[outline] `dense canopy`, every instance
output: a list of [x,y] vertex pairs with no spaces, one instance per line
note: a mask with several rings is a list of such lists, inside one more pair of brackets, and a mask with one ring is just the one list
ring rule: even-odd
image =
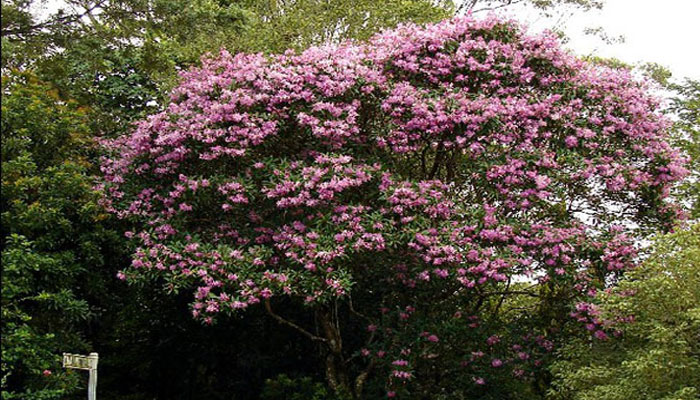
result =
[[[133,267],[120,273],[121,278],[160,277],[170,288],[195,287],[192,315],[210,324],[219,313],[242,310],[262,301],[272,316],[325,346],[327,383],[337,392],[349,391],[359,398],[368,375],[384,368],[389,396],[412,389],[409,383],[418,375],[454,376],[450,367],[430,372],[433,360],[455,364],[462,390],[482,390],[486,370],[530,380],[563,325],[583,320],[598,338],[606,334],[587,319],[585,300],[635,263],[634,241],[652,224],[670,224],[677,212],[665,199],[672,184],[685,174],[682,157],[667,142],[668,122],[659,114],[657,102],[629,72],[585,62],[562,50],[554,33],[532,35],[514,21],[465,17],[426,26],[406,25],[378,34],[365,43],[350,42],[272,56],[222,53],[205,58],[202,66],[184,73],[165,110],[140,122],[131,135],[104,142],[113,155],[103,160],[105,207],[133,223]],[[558,322],[528,331],[501,341],[504,327],[491,320],[491,312],[524,292],[550,308],[536,308]],[[309,306],[321,323],[322,332],[313,332],[274,313],[271,299],[287,295]],[[366,326],[367,343],[342,344],[343,331],[334,316],[340,302]]]

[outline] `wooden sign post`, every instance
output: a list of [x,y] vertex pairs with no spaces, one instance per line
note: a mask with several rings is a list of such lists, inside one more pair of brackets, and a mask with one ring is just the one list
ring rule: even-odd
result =
[[63,353],[63,367],[65,368],[87,370],[89,371],[88,394],[88,400],[96,400],[97,375],[98,357],[98,353],[93,353],[87,356],[68,353]]

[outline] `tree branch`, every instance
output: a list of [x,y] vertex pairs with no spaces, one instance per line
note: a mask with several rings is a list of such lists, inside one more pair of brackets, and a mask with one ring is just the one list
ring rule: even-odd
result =
[[69,24],[78,21],[96,9],[102,6],[107,0],[101,0],[91,6],[86,8],[84,12],[77,14],[71,14],[53,18],[38,24],[12,29],[5,29],[0,32],[0,36],[3,37],[14,35],[20,36],[32,33],[34,31],[50,27],[59,24]]
[[354,387],[355,395],[359,398],[361,397],[364,384],[375,364],[375,359],[371,359],[368,365],[356,378]]
[[521,3],[525,0],[519,0],[515,1],[511,0],[507,2],[507,3],[496,6],[491,7],[487,7],[472,11],[475,13],[485,11],[493,11],[502,8],[506,7],[520,3]]
[[442,141],[441,140],[436,151],[436,155],[435,158],[434,163],[428,177],[430,180],[434,179],[439,169],[444,153],[443,151],[444,147],[444,142]]
[[270,300],[265,298],[265,308],[268,313],[276,320],[280,323],[284,325],[288,326],[298,331],[308,337],[314,341],[318,341],[326,343],[327,339],[317,336],[309,332],[298,325],[290,321],[285,319],[274,312],[271,307]]
[[351,296],[349,294],[348,299],[348,301],[349,309],[351,313],[356,315],[361,318],[365,319],[372,323],[373,321],[372,319],[361,313],[355,310],[354,306],[353,305]]
[[479,1],[480,0],[465,0],[465,1],[461,3],[457,10],[457,14],[461,13],[463,11],[471,11],[474,7]]
[[533,297],[540,297],[540,295],[536,293],[528,291],[495,291],[497,292],[492,292],[480,293],[479,295],[484,297],[488,296],[497,295],[527,295]]

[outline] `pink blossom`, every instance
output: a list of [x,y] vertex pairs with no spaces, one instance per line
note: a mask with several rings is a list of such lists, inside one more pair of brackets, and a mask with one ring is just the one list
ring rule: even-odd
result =
[[[351,292],[370,306],[364,315],[381,318],[381,330],[374,323],[366,326],[374,341],[393,353],[399,348],[408,360],[416,338],[401,332],[430,315],[457,315],[463,308],[434,311],[439,306],[464,303],[444,296],[482,296],[515,277],[527,276],[536,284],[565,285],[573,319],[601,339],[608,338],[598,309],[586,298],[596,296],[596,283],[622,274],[639,263],[636,246],[649,224],[670,224],[676,215],[668,199],[673,184],[687,174],[681,154],[668,143],[669,124],[645,87],[626,71],[584,61],[564,50],[552,34],[532,35],[513,22],[493,16],[482,19],[466,16],[424,26],[408,24],[380,33],[364,43],[349,42],[276,55],[218,53],[183,73],[163,110],[138,122],[130,133],[102,142],[108,155],[102,161],[101,203],[108,212],[134,226],[127,234],[134,248],[130,270],[118,273],[118,278],[145,276],[195,286],[192,316],[210,324],[223,311],[238,312],[279,294],[314,305],[348,304]],[[489,354],[511,348],[520,360],[532,357],[493,333],[502,331],[497,327],[485,336]],[[439,338],[446,348],[469,349],[468,335]],[[539,352],[553,351],[553,342],[531,336],[525,340]],[[480,330],[490,326],[476,315],[463,322],[465,328]],[[482,350],[471,352],[470,362],[488,357]],[[377,286],[399,295],[381,299]],[[397,369],[395,379],[409,380],[411,373]],[[496,368],[507,362],[492,358],[491,365]],[[626,228],[607,228],[612,219]],[[623,214],[609,208],[612,203],[626,210]],[[426,333],[427,341],[438,342],[438,336]]]

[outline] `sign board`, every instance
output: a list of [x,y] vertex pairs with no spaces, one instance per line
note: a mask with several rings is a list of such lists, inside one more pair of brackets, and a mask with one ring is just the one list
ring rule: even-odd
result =
[[98,353],[91,353],[87,356],[83,355],[67,353],[63,353],[63,367],[72,369],[89,370],[88,393],[88,400],[96,400],[97,377]]
[[67,353],[63,353],[63,367],[66,368],[79,369],[86,370],[97,369],[98,359],[97,353],[92,353],[88,356],[76,354]]

